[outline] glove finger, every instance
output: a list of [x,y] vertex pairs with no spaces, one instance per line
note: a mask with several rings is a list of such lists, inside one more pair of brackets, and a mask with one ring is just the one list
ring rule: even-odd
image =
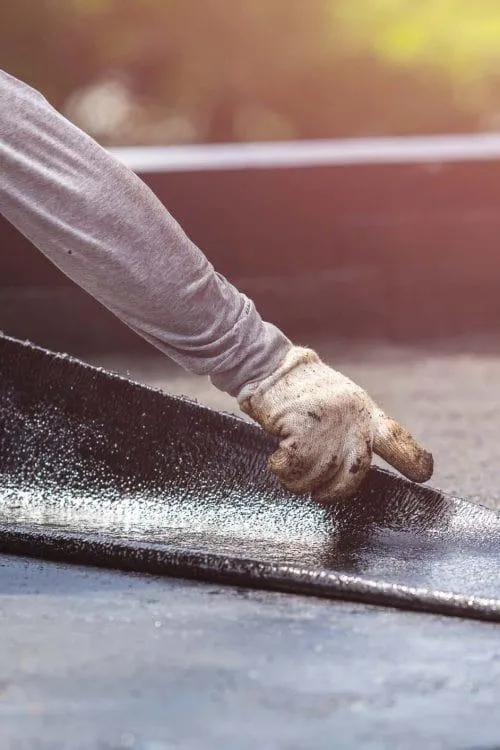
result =
[[342,461],[337,454],[330,454],[326,461],[320,461],[312,455],[305,454],[297,450],[295,442],[291,445],[281,445],[268,461],[268,468],[278,477],[285,488],[294,493],[305,493],[313,491],[317,487],[323,485],[326,479],[332,478],[340,469]]
[[371,441],[362,439],[361,444],[357,441],[357,449],[350,452],[342,464],[337,474],[330,478],[323,484],[315,489],[312,494],[317,501],[325,503],[348,498],[355,494],[371,465],[372,454],[371,445]]
[[339,497],[346,497],[354,493],[371,464],[372,450],[370,434],[352,435],[341,445],[333,443],[328,451],[322,451],[319,457],[317,454],[306,455],[297,449],[297,443],[283,441],[278,450],[269,458],[268,466],[278,477],[285,488],[295,493],[312,493],[313,497],[331,501]]
[[410,433],[397,422],[381,412],[377,417],[373,448],[375,453],[409,479],[415,482],[426,482],[433,474],[433,456],[417,443]]
[[301,451],[298,450],[296,444],[290,445],[282,445],[272,454],[268,460],[268,469],[276,475],[284,487],[294,492],[306,491],[301,488],[307,484],[313,463],[312,458],[304,455]]

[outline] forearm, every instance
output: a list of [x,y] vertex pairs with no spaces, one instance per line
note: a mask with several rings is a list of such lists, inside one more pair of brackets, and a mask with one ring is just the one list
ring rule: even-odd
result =
[[248,381],[259,380],[274,370],[289,350],[291,344],[277,328],[262,321],[252,302],[221,277],[143,182],[90,138],[55,111],[37,92],[0,71],[0,211],[37,247],[66,274],[136,331],[187,369],[200,374],[209,374],[217,386],[235,395]]

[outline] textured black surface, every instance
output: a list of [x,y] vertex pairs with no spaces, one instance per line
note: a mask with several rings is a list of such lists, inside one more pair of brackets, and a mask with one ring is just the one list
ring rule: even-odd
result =
[[256,427],[185,401],[169,397],[59,355],[55,355],[8,338],[0,338],[0,400],[0,530],[2,551],[143,571],[377,603],[406,608],[500,620],[500,519],[494,512],[373,470],[356,499],[329,507],[281,491],[265,468],[265,460],[273,445]]

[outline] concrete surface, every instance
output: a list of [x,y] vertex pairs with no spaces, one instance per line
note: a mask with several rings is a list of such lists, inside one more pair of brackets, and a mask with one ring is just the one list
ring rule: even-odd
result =
[[[58,565],[3,556],[0,560],[0,747],[5,750],[44,749],[161,750],[224,750],[328,748],[493,750],[500,747],[500,631],[497,625],[334,602]],[[336,366],[356,379],[435,452],[437,470],[433,483],[457,494],[471,496],[490,505],[499,505],[500,429],[500,348],[490,341],[475,351],[459,342],[447,350],[405,350],[385,346],[366,350],[319,344],[320,352]],[[154,356],[148,361],[98,361],[136,378],[232,411],[235,405],[199,379],[187,376]]]
[[227,750],[330,748],[493,749],[500,738],[500,641],[498,625],[428,616],[300,597],[225,589],[214,586],[3,558],[1,571],[1,650],[0,738],[3,750],[78,748],[164,750],[175,748]]

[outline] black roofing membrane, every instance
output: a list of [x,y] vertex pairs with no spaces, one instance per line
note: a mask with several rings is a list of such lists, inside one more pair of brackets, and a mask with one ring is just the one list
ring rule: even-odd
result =
[[500,516],[492,510],[412,483],[374,467],[355,498],[328,506],[283,490],[266,468],[266,460],[275,445],[258,427],[179,398],[169,396],[67,357],[4,336],[0,338],[0,551],[108,567],[358,601],[445,614],[500,621]]

